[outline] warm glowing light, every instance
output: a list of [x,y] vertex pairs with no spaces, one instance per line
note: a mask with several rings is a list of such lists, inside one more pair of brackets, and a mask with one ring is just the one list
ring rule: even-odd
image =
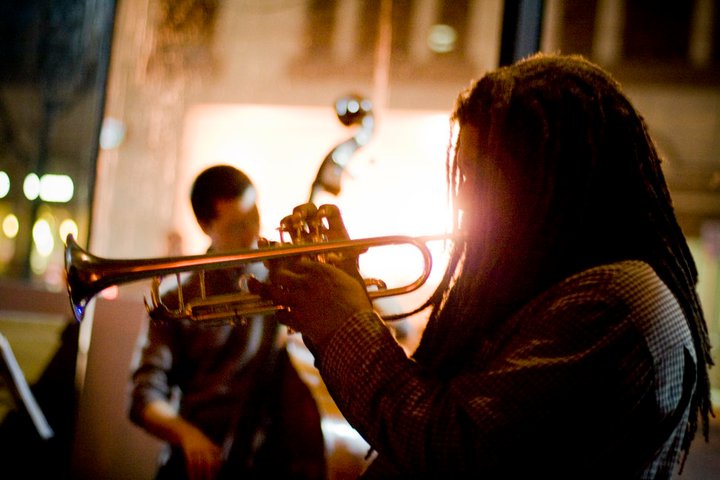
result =
[[10,179],[6,172],[2,171],[0,171],[0,198],[4,198],[9,192],[10,188]]
[[117,285],[113,285],[101,291],[99,295],[103,298],[109,300],[113,300],[119,297],[119,288]]
[[14,238],[17,236],[19,229],[19,220],[14,214],[10,213],[11,214],[6,215],[2,223],[2,230],[5,236],[10,239]]
[[[257,200],[262,216],[262,235],[273,240],[277,239],[276,228],[280,220],[291,212],[293,207],[307,200],[310,187],[322,160],[332,148],[354,133],[339,122],[331,109],[319,107],[273,107],[246,105],[197,105],[189,113],[185,148],[188,167],[179,182],[177,203],[182,210],[177,230],[186,232],[187,252],[202,252],[208,241],[196,224],[186,196],[195,174],[211,164],[223,162],[237,166],[252,178],[258,190]],[[447,229],[449,218],[445,180],[445,159],[449,137],[449,113],[441,111],[416,111],[390,110],[383,114],[383,128],[377,130],[366,147],[357,150],[347,162],[340,196],[319,195],[316,203],[334,203],[340,206],[352,237],[398,234],[419,235],[441,233]],[[277,140],[281,134],[283,142]]]
[[46,174],[41,177],[40,182],[39,196],[44,202],[65,203],[72,199],[74,192],[74,185],[72,180],[69,176],[65,175]]
[[41,275],[45,273],[47,269],[48,265],[48,257],[41,255],[37,250],[30,253],[30,264],[32,272],[37,275]]
[[[358,131],[341,124],[331,108],[315,107],[274,107],[254,105],[213,105],[195,105],[188,113],[184,149],[187,167],[182,171],[176,194],[180,212],[175,230],[183,231],[188,253],[202,253],[207,245],[207,239],[197,225],[187,200],[187,193],[196,174],[213,163],[229,163],[246,172],[257,186],[257,200],[262,218],[262,236],[278,241],[277,227],[281,219],[291,213],[294,206],[305,202],[322,161],[330,151]],[[445,175],[445,163],[450,132],[449,111],[388,110],[383,113],[382,126],[375,131],[367,144],[345,159],[341,191],[337,197],[323,191],[314,197],[316,204],[331,203],[339,206],[351,237],[358,238],[390,235],[420,236],[446,233],[451,222]],[[423,267],[421,259],[414,247],[405,246],[393,253],[387,249],[361,257],[363,275],[381,279],[390,287],[403,285],[417,278]],[[414,293],[376,301],[375,306],[387,313],[407,312],[423,303],[438,284],[447,263],[446,244],[438,240],[429,245],[433,259],[432,273],[427,283]],[[426,316],[424,312],[407,321],[420,327]]]
[[29,173],[26,177],[23,184],[23,190],[25,197],[29,200],[34,200],[39,197],[40,191],[40,180],[38,176],[33,173]]
[[49,256],[52,252],[54,248],[54,240],[51,227],[47,220],[43,219],[39,219],[33,227],[32,232],[33,240],[38,253],[43,257]]
[[71,219],[66,219],[61,222],[59,229],[60,238],[65,240],[69,234],[72,234],[74,238],[78,239],[78,231],[79,233],[78,227],[75,221]]
[[39,178],[34,172],[26,176],[23,185],[23,191],[27,199],[32,201],[38,198],[46,202],[61,203],[65,203],[71,200],[74,194],[74,185],[72,180],[68,175],[46,174]]
[[456,48],[457,32],[453,27],[443,24],[438,24],[431,27],[428,37],[428,46],[433,52],[440,53],[447,53],[452,51]]

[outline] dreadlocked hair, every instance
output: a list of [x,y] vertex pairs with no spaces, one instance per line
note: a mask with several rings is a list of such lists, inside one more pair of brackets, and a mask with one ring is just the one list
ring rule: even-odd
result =
[[444,277],[426,305],[432,308],[425,331],[413,358],[440,376],[460,368],[469,354],[491,341],[493,332],[514,311],[543,290],[574,273],[590,267],[630,259],[640,259],[651,265],[679,302],[692,335],[698,363],[696,385],[683,446],[686,455],[700,423],[707,440],[712,412],[708,368],[713,365],[707,328],[696,290],[698,272],[685,238],[678,223],[661,166],[661,161],[644,120],[608,73],[581,57],[537,54],[515,64],[487,73],[458,96],[451,121],[451,142],[448,148],[447,173],[450,199],[454,204],[463,178],[457,165],[456,130],[470,125],[479,131],[479,146],[506,178],[522,177],[523,189],[517,189],[518,197],[529,187],[531,197],[522,197],[527,208],[519,209],[513,221],[519,231],[500,233],[476,220],[477,211],[462,217],[455,206],[454,230],[462,230],[464,240],[455,242]]

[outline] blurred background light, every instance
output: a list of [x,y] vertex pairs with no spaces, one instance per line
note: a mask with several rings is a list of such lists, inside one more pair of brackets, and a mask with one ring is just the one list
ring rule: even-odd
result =
[[125,124],[120,120],[110,117],[108,117],[103,120],[99,140],[100,147],[105,150],[110,150],[119,147],[125,138],[126,130]]
[[79,232],[77,223],[71,219],[66,219],[61,222],[59,229],[60,238],[64,241],[70,233],[76,240],[78,237],[78,232]]
[[119,294],[119,286],[117,285],[113,285],[111,286],[106,288],[102,290],[99,294],[101,297],[107,300],[113,300],[118,298]]
[[47,269],[48,265],[48,259],[49,257],[41,255],[37,250],[33,250],[30,255],[30,267],[32,271],[35,275],[40,275],[44,274]]
[[452,26],[443,24],[436,24],[431,27],[427,42],[429,47],[433,52],[440,53],[447,53],[452,51],[455,49],[457,40],[457,32]]
[[23,190],[24,194],[27,199],[32,201],[38,198],[40,191],[40,180],[38,176],[34,173],[29,173],[26,177],[23,184]]
[[0,198],[4,198],[8,193],[10,189],[10,179],[6,172],[2,171],[0,171]]
[[47,202],[62,203],[66,203],[72,199],[74,192],[74,185],[72,179],[66,175],[46,174],[41,177],[39,184],[39,195],[42,200]]
[[18,233],[19,229],[19,222],[18,217],[11,213],[6,215],[2,223],[2,229],[3,233],[7,238],[12,239],[16,237]]
[[52,252],[54,248],[54,240],[49,222],[45,218],[40,218],[33,227],[32,233],[33,240],[38,253],[43,257],[49,256]]

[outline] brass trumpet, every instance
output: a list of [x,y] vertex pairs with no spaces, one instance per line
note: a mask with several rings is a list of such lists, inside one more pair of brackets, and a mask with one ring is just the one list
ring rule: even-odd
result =
[[67,288],[74,316],[79,322],[83,319],[87,305],[99,292],[111,286],[151,278],[156,279],[151,298],[151,304],[144,302],[152,319],[165,319],[210,320],[224,318],[243,318],[249,315],[272,312],[286,308],[247,292],[240,292],[213,297],[206,297],[201,282],[201,298],[185,303],[182,299],[181,281],[178,281],[178,309],[170,309],[162,304],[158,290],[159,278],[165,275],[204,270],[235,268],[247,263],[262,262],[296,256],[316,256],[366,251],[373,247],[408,244],[417,248],[423,256],[424,271],[412,282],[402,286],[389,288],[380,279],[364,279],[371,299],[410,293],[421,287],[429,277],[432,267],[432,256],[426,244],[431,241],[449,239],[447,235],[413,237],[400,235],[304,244],[286,244],[234,252],[175,257],[136,259],[110,259],[97,257],[82,249],[71,235],[67,236],[65,252],[65,264]]

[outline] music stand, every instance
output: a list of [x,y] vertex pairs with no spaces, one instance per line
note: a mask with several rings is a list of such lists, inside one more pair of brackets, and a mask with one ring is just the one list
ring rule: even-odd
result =
[[27,412],[31,419],[39,436],[44,440],[48,440],[54,436],[54,433],[28,385],[24,375],[17,361],[9,343],[4,335],[0,332],[0,372],[6,383],[17,406],[23,409]]

